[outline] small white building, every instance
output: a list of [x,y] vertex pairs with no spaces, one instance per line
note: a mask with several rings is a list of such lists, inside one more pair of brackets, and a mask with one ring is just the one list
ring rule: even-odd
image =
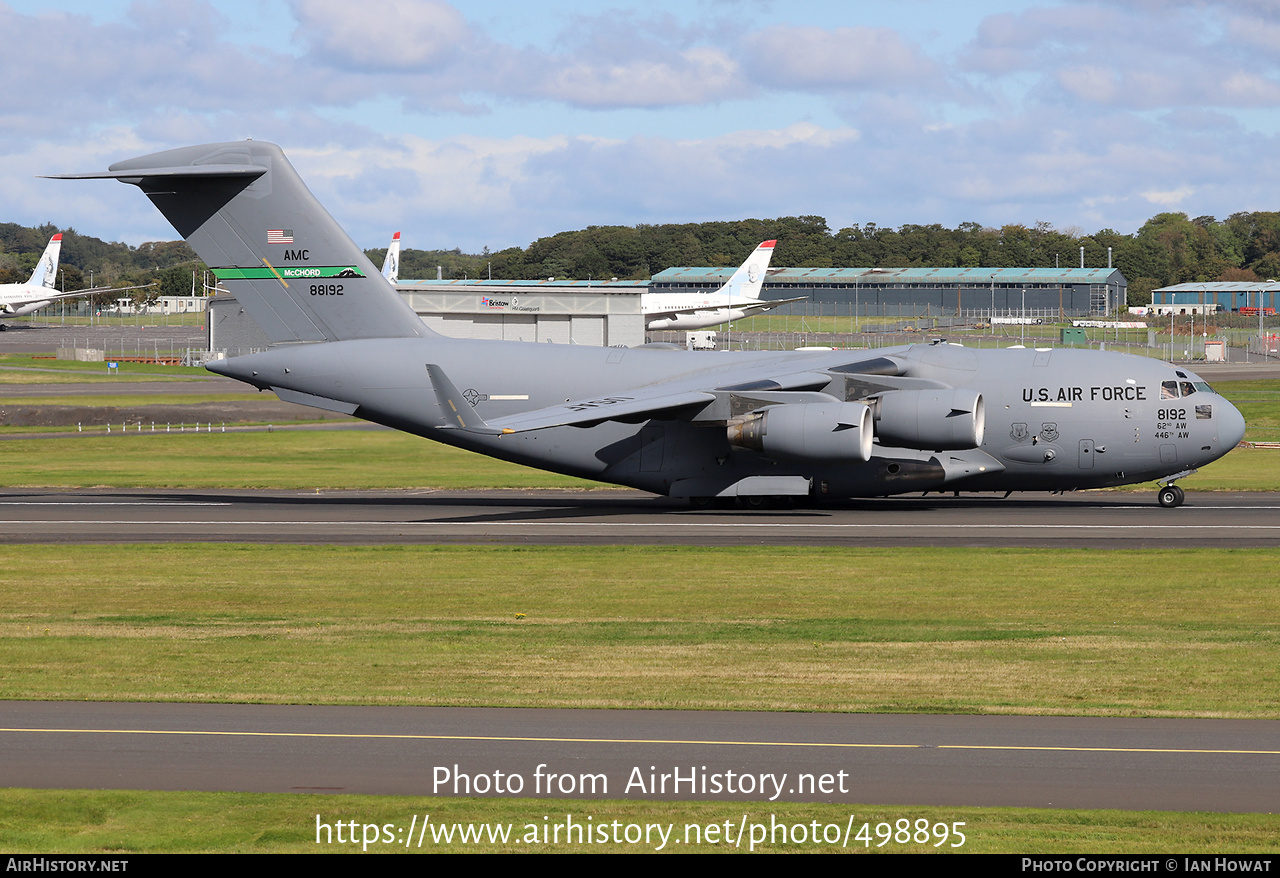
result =
[[124,297],[117,300],[116,309],[121,313],[165,316],[170,315],[200,312],[206,310],[207,297],[177,296],[162,296],[150,304],[137,304],[132,298]]

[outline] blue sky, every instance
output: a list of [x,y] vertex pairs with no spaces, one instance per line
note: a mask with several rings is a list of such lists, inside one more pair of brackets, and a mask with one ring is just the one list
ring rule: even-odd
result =
[[251,138],[279,142],[322,201],[362,247],[382,246],[397,228],[409,247],[499,250],[575,227],[798,215],[824,215],[833,230],[852,225],[1050,223],[1061,229],[1132,231],[1161,210],[1216,215],[1280,208],[1280,0],[898,0],[894,3],[719,0],[638,3],[405,0],[103,0],[48,3],[0,0],[0,24],[6,32],[0,130],[0,221],[53,224],[133,244],[176,236],[136,189],[112,183],[36,180],[38,174],[99,170],[120,159],[191,143]]

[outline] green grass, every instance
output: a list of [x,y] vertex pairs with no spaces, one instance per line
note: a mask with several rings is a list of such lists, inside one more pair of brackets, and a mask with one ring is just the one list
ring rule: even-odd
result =
[[1099,551],[778,548],[380,547],[196,545],[9,547],[0,577],[0,698],[490,706],[975,713],[1280,718],[1280,590],[1264,587],[1275,554],[1268,550]]
[[1280,381],[1237,381],[1216,383],[1215,388],[1238,407],[1245,418],[1247,428],[1245,441],[1280,441]]
[[[659,845],[656,834],[650,844],[568,844],[564,832],[559,843],[543,843],[543,826],[567,821],[595,826],[657,823],[672,827],[665,853],[751,851],[751,829],[747,830],[740,849],[726,843],[682,844],[687,824],[736,826],[744,820],[768,829],[772,819],[791,827],[802,823],[811,835],[813,821],[844,830],[852,818],[854,836],[865,822],[871,847],[853,841],[850,851],[1000,853],[1190,854],[1277,853],[1276,821],[1269,815],[946,807],[895,807],[856,805],[499,799],[335,795],[172,792],[0,790],[0,844],[5,850],[99,855],[115,861],[136,853],[164,852],[309,853],[363,853],[364,844],[339,843],[335,823],[355,821],[356,837],[381,836],[385,825],[397,843],[370,843],[368,853],[582,853],[650,852]],[[941,845],[888,842],[878,849],[877,825],[924,818],[931,824],[963,822],[964,844],[953,849],[957,836],[949,836]],[[422,845],[405,846],[404,837],[427,816],[442,832],[457,824],[510,826],[510,841],[471,843],[434,841],[429,830]],[[839,844],[785,843],[775,836],[774,843],[762,842],[756,852],[840,852]],[[343,841],[350,839],[350,825],[344,827]]]
[[384,488],[591,487],[594,483],[515,465],[398,432],[381,430],[220,433],[216,425],[213,433],[156,433],[76,434],[68,438],[5,440],[0,447],[6,455],[5,483],[12,487],[77,487],[270,488]]
[[109,373],[106,362],[82,362],[16,354],[0,354],[0,384],[45,384],[154,381],[161,380],[204,379],[211,376],[205,369],[142,363],[118,362],[118,369]]
[[76,396],[22,397],[5,397],[0,393],[0,407],[12,406],[35,407],[103,407],[212,404],[227,402],[277,402],[275,394],[263,394],[252,390],[241,393],[202,393],[195,392],[178,394],[172,393],[129,393]]

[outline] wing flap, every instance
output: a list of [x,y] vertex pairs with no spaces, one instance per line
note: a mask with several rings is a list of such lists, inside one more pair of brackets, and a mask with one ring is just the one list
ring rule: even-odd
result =
[[608,420],[624,421],[639,420],[688,407],[702,407],[715,400],[714,394],[706,391],[692,390],[665,394],[640,393],[612,395],[573,401],[496,420],[489,425],[507,433],[523,432],[564,426],[586,426]]

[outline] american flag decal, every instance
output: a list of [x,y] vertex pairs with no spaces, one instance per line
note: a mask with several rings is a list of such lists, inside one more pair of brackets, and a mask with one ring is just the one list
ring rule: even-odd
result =
[[267,244],[294,244],[293,229],[272,229],[267,231]]

